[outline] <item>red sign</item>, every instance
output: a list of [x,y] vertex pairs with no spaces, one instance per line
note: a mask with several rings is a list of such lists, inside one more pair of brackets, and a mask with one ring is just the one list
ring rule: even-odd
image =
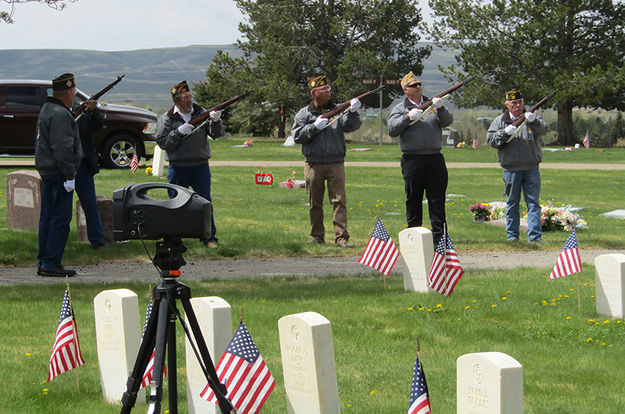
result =
[[272,185],[273,183],[273,175],[270,173],[255,173],[255,184],[262,185]]

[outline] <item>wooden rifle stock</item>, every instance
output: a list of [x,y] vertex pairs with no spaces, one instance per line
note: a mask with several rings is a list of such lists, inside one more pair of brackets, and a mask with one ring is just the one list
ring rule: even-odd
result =
[[465,80],[460,82],[441,92],[436,95],[432,98],[424,102],[417,107],[417,109],[424,110],[428,109],[433,103],[433,98],[444,98],[451,93],[463,86],[473,81],[476,76],[475,75],[470,77]]
[[240,100],[244,98],[249,95],[253,91],[249,90],[240,95],[235,96],[207,110],[200,115],[190,120],[189,123],[195,127],[207,121],[209,119],[211,111],[219,111]]
[[[103,95],[111,89],[118,83],[120,82],[125,75],[117,76],[117,79],[95,94],[90,97],[89,100],[97,100]],[[82,113],[86,109],[87,105],[84,101],[74,112],[75,119],[77,120]]]
[[[542,106],[557,93],[557,90],[555,90],[547,96],[545,97],[533,106],[527,111],[525,112],[534,112]],[[525,120],[525,118],[526,117],[522,116],[513,121],[512,125],[519,127]]]
[[[336,106],[336,108],[332,110],[321,115],[322,118],[330,119],[335,116],[344,112],[351,104],[351,100],[350,100]],[[385,84],[370,91],[364,93],[356,97],[359,101],[367,98],[372,94],[380,92],[381,90],[385,88]]]

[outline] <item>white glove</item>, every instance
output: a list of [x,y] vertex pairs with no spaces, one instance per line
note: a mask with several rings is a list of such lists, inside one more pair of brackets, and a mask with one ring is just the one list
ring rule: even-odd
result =
[[359,99],[357,98],[353,98],[350,102],[350,112],[354,112],[358,110],[361,106],[361,103]]
[[70,179],[72,180],[68,180],[64,181],[63,185],[66,191],[68,192],[72,192],[75,188],[75,179]]
[[508,135],[512,135],[515,131],[518,128],[514,125],[510,124],[511,125],[506,126],[504,130],[504,132]]
[[217,122],[220,118],[222,113],[222,111],[211,111],[209,114],[210,117],[213,122]]
[[181,125],[177,128],[177,129],[180,134],[185,135],[190,135],[194,128],[194,126],[188,123],[186,123]]
[[314,122],[314,126],[318,129],[322,129],[326,126],[329,121],[327,118],[322,118],[320,115]]
[[441,98],[435,97],[431,99],[433,104],[436,108],[441,108],[444,104],[443,99]]
[[410,120],[414,120],[413,121],[419,118],[423,112],[423,110],[416,108],[414,108],[410,110],[408,114]]
[[527,122],[531,123],[535,121],[536,117],[536,115],[532,112],[526,112],[525,114],[525,118]]

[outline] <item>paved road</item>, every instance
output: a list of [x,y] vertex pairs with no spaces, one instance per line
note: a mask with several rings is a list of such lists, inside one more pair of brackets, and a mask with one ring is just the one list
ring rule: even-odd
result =
[[[358,257],[343,258],[292,258],[205,260],[188,261],[187,265],[182,267],[182,281],[197,281],[206,279],[225,278],[278,277],[292,276],[303,277],[313,275],[318,276],[342,274],[347,275],[366,273],[380,273],[358,263]],[[510,269],[524,267],[552,268],[559,253],[553,250],[543,251],[511,252],[459,253],[459,258],[464,269]],[[142,263],[112,263],[75,267],[80,275],[72,279],[72,283],[92,283],[96,282],[107,283],[136,281],[158,283],[159,275],[150,262]],[[0,271],[0,285],[26,284],[26,285],[64,283],[64,279],[40,277],[36,276],[36,269],[32,267],[2,267]],[[603,250],[581,250],[580,255],[583,263],[594,265],[594,259],[600,254],[618,253],[625,254],[625,251]],[[402,275],[401,261],[398,261],[393,270],[394,274]]]

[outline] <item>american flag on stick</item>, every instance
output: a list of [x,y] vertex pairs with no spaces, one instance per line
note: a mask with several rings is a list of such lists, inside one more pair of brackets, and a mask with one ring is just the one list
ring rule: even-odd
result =
[[587,131],[585,136],[583,140],[583,144],[586,149],[588,149],[590,147],[590,143],[589,138],[588,131]]
[[139,164],[139,160],[136,154],[131,158],[130,164],[130,168],[133,173],[138,169]]
[[[155,349],[153,351],[147,365],[142,379],[141,388],[143,388],[147,386],[151,383],[153,376],[152,377],[154,365]],[[144,325],[142,337],[145,333],[152,310],[152,299],[150,298],[146,312],[145,322]],[[167,370],[165,365],[164,368],[164,376],[168,375],[167,374]]]
[[458,257],[448,233],[445,231],[439,241],[435,250],[432,264],[428,278],[428,286],[440,293],[446,296],[451,296],[455,287],[463,275],[464,271],[459,261]]
[[431,414],[431,409],[429,399],[429,394],[426,379],[419,358],[419,353],[417,353],[414,369],[412,384],[410,398],[410,405],[407,414]]
[[399,256],[399,252],[385,227],[380,219],[378,218],[371,237],[359,261],[362,264],[373,268],[388,276]]
[[[217,365],[216,370],[220,382],[225,383],[228,391],[227,397],[240,414],[254,414],[259,412],[275,386],[275,382],[261,355],[243,321],[241,321],[232,339]],[[207,401],[218,402],[208,383],[199,395]]]
[[65,372],[83,365],[84,363],[80,348],[76,323],[69,295],[69,289],[66,288],[62,304],[59,321],[49,363],[49,372],[48,381]]
[[556,261],[556,263],[549,277],[550,280],[562,277],[576,273],[582,273],[582,266],[578,248],[578,244],[575,230],[573,230],[566,241],[563,249]]

